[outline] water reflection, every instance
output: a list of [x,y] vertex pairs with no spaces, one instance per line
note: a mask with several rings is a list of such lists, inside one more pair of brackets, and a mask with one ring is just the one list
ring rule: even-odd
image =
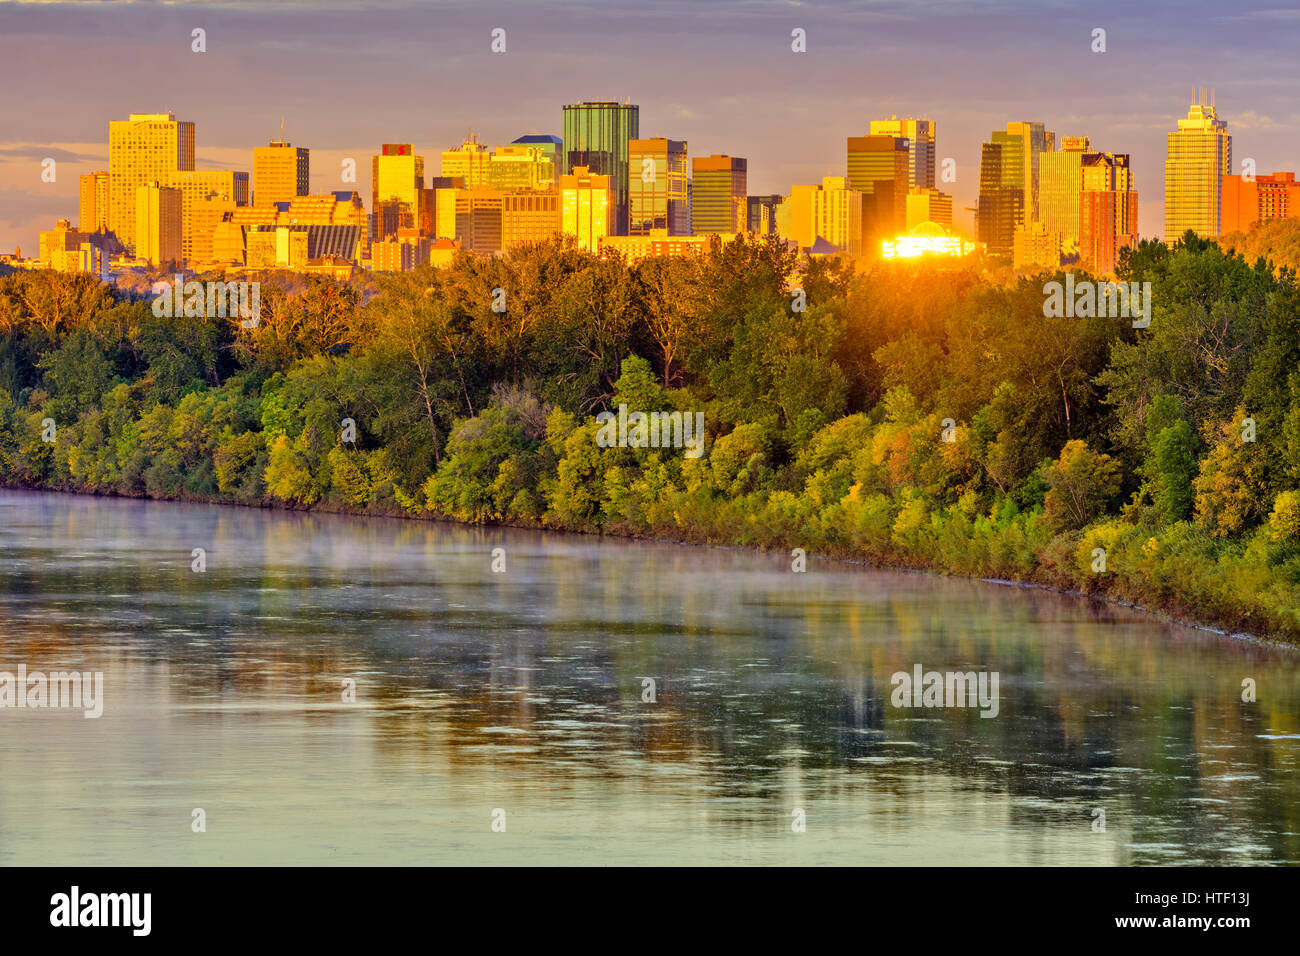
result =
[[[105,716],[93,721],[71,711],[0,710],[0,863],[658,862],[1067,864],[1300,862],[1300,653],[1200,632],[1082,599],[972,582],[814,563],[795,575],[782,555],[376,520],[0,491],[0,669],[72,667],[105,672]],[[976,709],[900,709],[890,705],[891,673],[923,668],[1000,673],[999,717],[983,720]],[[1258,682],[1258,703],[1240,701],[1244,677]],[[493,547],[506,548],[506,572],[491,573]],[[204,808],[208,832],[191,832],[191,810]],[[492,809],[506,810],[506,833],[490,831]],[[205,548],[207,572],[191,571],[192,549]],[[343,680],[356,680],[357,703],[342,701]],[[794,809],[806,812],[807,832],[791,832]],[[1105,810],[1106,832],[1093,832],[1093,809]],[[644,702],[644,677],[655,680],[655,703]]]

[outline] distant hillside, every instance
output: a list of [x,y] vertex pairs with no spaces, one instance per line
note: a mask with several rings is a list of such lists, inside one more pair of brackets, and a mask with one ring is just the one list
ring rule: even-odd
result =
[[1270,260],[1275,268],[1284,266],[1300,272],[1300,218],[1286,218],[1255,224],[1249,232],[1226,234],[1219,239],[1220,245],[1227,250],[1241,253],[1248,263],[1252,264],[1260,257]]

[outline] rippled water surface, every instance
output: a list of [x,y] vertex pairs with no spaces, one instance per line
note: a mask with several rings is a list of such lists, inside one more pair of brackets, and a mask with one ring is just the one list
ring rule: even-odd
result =
[[[780,555],[410,522],[0,491],[0,672],[73,669],[104,673],[104,716],[87,720],[79,710],[0,708],[0,863],[650,863],[1073,864],[1300,863],[1300,653],[1190,629],[1093,601],[989,584],[812,562],[801,575]],[[998,673],[998,716],[967,707],[901,708],[891,704],[891,674],[923,670]],[[1242,702],[1243,679],[1255,680],[1258,701]],[[205,549],[206,573],[192,570],[194,548]],[[505,572],[493,573],[493,548],[504,548]],[[207,832],[192,832],[194,809],[204,810]],[[342,700],[345,680],[356,681],[356,703]],[[492,831],[494,810],[504,811],[505,832]]]

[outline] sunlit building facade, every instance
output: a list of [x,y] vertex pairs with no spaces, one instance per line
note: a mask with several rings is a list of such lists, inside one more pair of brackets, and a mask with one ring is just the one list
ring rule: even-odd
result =
[[155,267],[178,265],[182,262],[182,193],[180,189],[154,182],[142,185],[136,190],[136,207],[133,223],[136,240],[135,255]]
[[455,177],[463,180],[466,188],[489,185],[489,168],[493,158],[493,152],[478,139],[476,135],[471,134],[459,146],[442,151],[440,161],[440,175],[444,177]]
[[79,228],[85,232],[101,232],[109,229],[109,175],[107,171],[96,171],[79,177]]
[[692,175],[692,190],[690,200],[691,231],[692,235],[731,234],[745,231],[748,218],[747,173],[747,159],[722,154],[695,158],[691,161]]
[[159,114],[130,114],[127,120],[109,122],[109,228],[130,252],[138,254],[135,217],[139,207],[138,190],[149,183],[167,184],[175,172],[195,169],[195,126],[193,122],[178,121],[172,113]]
[[[420,196],[424,186],[424,158],[414,154],[412,144],[383,144],[379,155],[372,157],[372,210],[384,201],[396,201],[404,204],[409,212],[411,224],[418,220]],[[381,239],[387,237],[381,232],[375,232],[371,238]]]
[[249,177],[247,172],[203,170],[174,172],[164,183],[180,191],[182,203],[182,257],[187,262],[196,259],[195,247],[197,228],[194,222],[192,212],[198,202],[211,199],[230,200],[236,205],[247,205],[249,201]]
[[1164,239],[1173,243],[1188,230],[1207,238],[1217,237],[1222,231],[1222,192],[1224,176],[1232,173],[1231,137],[1224,120],[1219,119],[1214,105],[1200,102],[1191,105],[1187,117],[1179,120],[1177,129],[1168,133],[1165,170],[1164,219]]
[[547,241],[560,231],[560,193],[558,189],[517,190],[504,193],[502,199],[502,248],[509,249],[522,243]]
[[1260,175],[1252,179],[1237,175],[1226,175],[1223,180],[1222,195],[1222,234],[1249,231],[1255,224],[1272,220],[1300,217],[1300,186],[1293,172],[1276,172],[1271,175]]
[[614,199],[609,234],[627,235],[629,214],[629,149],[631,140],[639,138],[639,107],[635,104],[606,101],[592,101],[563,106],[563,125],[564,175],[574,174],[579,167],[586,169],[588,175],[608,176]]
[[632,139],[629,144],[629,216],[628,235],[642,237],[665,229],[669,235],[687,235],[691,232],[688,205],[688,190],[687,143],[660,137],[647,139]]
[[564,234],[576,237],[578,247],[597,252],[601,237],[611,234],[611,227],[615,215],[616,197],[610,176],[597,174],[583,167],[578,167],[570,174],[561,177],[560,185],[561,203],[561,229]]
[[888,120],[871,120],[869,126],[869,134],[906,139],[908,143],[908,187],[925,189],[935,187],[935,126],[932,120],[909,118],[900,119],[892,115]]
[[309,149],[302,147],[294,147],[290,142],[273,140],[266,147],[255,147],[253,161],[252,200],[261,205],[271,205],[278,202],[287,202],[298,196],[308,195],[310,191],[310,168]]
[[818,240],[850,255],[861,255],[863,197],[859,191],[849,188],[845,177],[824,177],[821,185],[794,185],[790,199],[790,221],[787,232],[779,233],[803,249],[810,249],[819,245]]
[[978,240],[985,245],[990,255],[1012,257],[1016,227],[1038,218],[1040,171],[1040,158],[1045,153],[1055,151],[1055,132],[1046,130],[1041,122],[1010,122],[1005,131],[993,131],[988,142],[982,144],[979,189],[976,218]]
[[933,222],[950,229],[952,225],[952,196],[932,187],[928,188],[915,187],[908,190],[906,197],[906,228],[910,230],[923,222]]

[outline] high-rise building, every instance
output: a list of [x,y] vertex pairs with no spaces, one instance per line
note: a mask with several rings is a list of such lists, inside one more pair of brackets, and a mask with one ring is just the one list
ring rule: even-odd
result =
[[[794,241],[803,249],[821,248],[827,245],[856,256],[862,253],[862,222],[863,197],[860,191],[849,188],[845,177],[824,177],[821,185],[794,185],[789,202],[789,226],[779,233],[784,238]],[[778,220],[785,218],[778,211]]]
[[786,197],[776,194],[768,195],[750,195],[747,200],[747,231],[763,235],[769,235],[777,233],[777,210],[781,203]]
[[[182,248],[187,264],[193,268],[226,264],[233,260],[218,258],[219,235],[222,231],[222,226],[238,207],[234,200],[222,198],[208,198],[193,201],[188,211],[188,228],[185,224],[185,211],[183,202]],[[188,250],[184,247],[187,228],[190,242]]]
[[[379,155],[372,157],[372,211],[380,202],[395,201],[403,203],[409,213],[411,226],[418,220],[421,191],[424,187],[424,157],[415,155],[411,144],[383,144]],[[376,239],[386,238],[385,234],[377,233],[371,236]]]
[[610,234],[627,235],[629,212],[629,146],[631,140],[639,138],[639,107],[635,104],[600,101],[565,105],[563,109],[563,124],[564,174],[573,174],[579,166],[585,168],[589,175],[608,175],[614,195]]
[[1070,136],[1061,138],[1061,150],[1044,153],[1040,156],[1040,198],[1038,219],[1049,232],[1059,233],[1066,249],[1077,248],[1080,234],[1081,193],[1083,188],[1083,162],[1090,149],[1089,137]]
[[177,121],[173,113],[161,114],[130,114],[127,121],[110,121],[109,144],[109,228],[129,251],[137,254],[135,221],[139,188],[151,182],[165,184],[176,171],[195,170],[195,127],[193,122]]
[[1177,129],[1168,133],[1164,204],[1164,238],[1168,243],[1177,240],[1189,229],[1203,237],[1217,237],[1222,232],[1222,179],[1232,171],[1231,141],[1226,122],[1219,119],[1212,101],[1206,106],[1204,94],[1198,94],[1198,101],[1190,106],[1187,118],[1179,120]]
[[483,255],[492,255],[503,249],[503,218],[504,194],[499,190],[485,185],[454,190],[455,239],[459,240],[463,249]]
[[555,171],[554,176],[558,181],[558,176],[565,172],[564,161],[563,142],[560,137],[549,134],[526,134],[515,139],[510,145],[518,145],[534,147],[540,150],[543,156],[550,160]]
[[445,177],[455,177],[463,179],[466,188],[489,185],[489,165],[493,158],[493,152],[479,140],[476,135],[471,133],[460,145],[442,152],[440,162],[440,176]]
[[1032,221],[1016,228],[1013,239],[1013,264],[1016,269],[1026,271],[1054,270],[1060,267],[1062,260],[1062,235],[1058,230],[1047,227],[1042,222]]
[[298,196],[308,195],[310,191],[310,173],[309,150],[303,147],[293,147],[288,141],[273,140],[265,147],[255,147],[253,165],[253,199],[260,205],[266,206],[281,202],[288,202]]
[[522,243],[550,240],[560,230],[560,194],[556,188],[535,190],[517,190],[505,193],[502,198],[502,248],[509,249]]
[[572,173],[562,176],[560,182],[561,208],[561,229],[564,234],[575,236],[579,247],[595,252],[599,247],[600,238],[611,234],[611,228],[616,212],[616,196],[611,176],[594,173],[584,167],[577,167]]
[[89,239],[89,234],[72,226],[67,219],[56,220],[55,229],[39,233],[39,260],[48,263],[52,269],[59,271],[77,271],[77,257],[81,244]]
[[1036,122],[1010,122],[1005,131],[993,131],[989,142],[982,144],[977,222],[978,241],[986,244],[989,255],[1012,256],[1015,228],[1038,218],[1040,163],[1041,154],[1055,150],[1055,133],[1045,129],[1044,124]]
[[747,176],[747,159],[722,154],[692,159],[691,235],[733,234],[745,231],[748,219]]
[[911,118],[899,119],[896,115],[887,120],[871,120],[869,126],[869,134],[890,136],[907,140],[909,157],[908,188],[929,188],[935,186],[935,126],[932,120]]
[[690,233],[687,190],[688,177],[687,142],[658,137],[631,140],[629,144],[629,212],[628,235],[643,236],[657,230],[667,230],[667,235],[686,235]]
[[[195,256],[196,227],[192,217],[193,208],[199,202],[212,199],[230,200],[237,206],[249,205],[249,178],[247,172],[229,171],[206,171],[179,171],[171,174],[162,184],[179,190],[182,203],[181,241],[182,245],[181,258],[190,262]],[[206,246],[206,238],[200,242]]]
[[1079,238],[1079,251],[1082,265],[1097,274],[1113,273],[1118,263],[1119,252],[1122,248],[1136,246],[1137,239],[1138,194],[1134,188],[1129,155],[1090,151],[1083,156]]
[[907,192],[909,187],[910,145],[906,138],[881,134],[847,138],[847,181],[850,188],[862,193],[864,200],[863,216],[864,240],[872,241],[870,248],[876,248],[874,241],[892,237],[905,229],[907,215]]
[[105,171],[96,171],[79,177],[80,195],[80,219],[79,226],[82,231],[87,233],[107,231],[109,216],[109,174]]
[[934,222],[950,230],[952,225],[952,196],[932,187],[926,188],[916,187],[908,190],[906,198],[906,229],[910,230],[923,222]]
[[502,190],[554,188],[557,176],[553,157],[544,146],[525,144],[511,144],[496,148],[487,165],[487,184]]
[[139,186],[136,193],[136,208],[132,225],[136,240],[135,255],[156,267],[180,263],[182,259],[182,193],[180,189],[155,182]]
[[1249,231],[1256,223],[1277,219],[1300,217],[1300,184],[1296,180],[1294,172],[1276,172],[1271,175],[1263,175],[1248,179],[1240,175],[1225,175],[1223,181],[1221,234]]

